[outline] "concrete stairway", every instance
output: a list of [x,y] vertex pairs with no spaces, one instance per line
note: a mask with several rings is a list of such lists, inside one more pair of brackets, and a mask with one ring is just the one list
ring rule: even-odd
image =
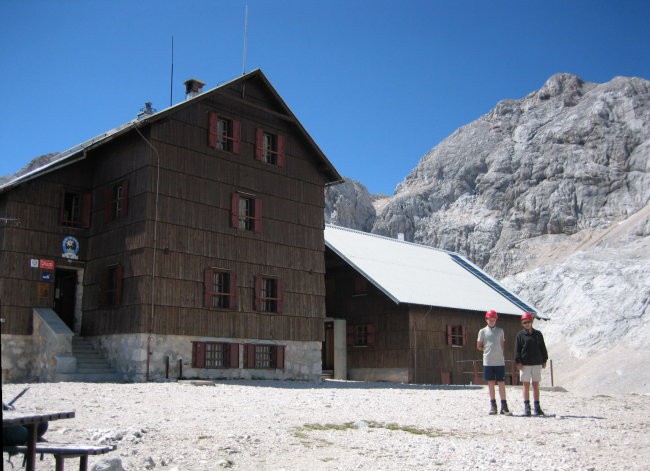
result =
[[77,366],[76,371],[69,373],[56,373],[56,381],[69,382],[121,382],[122,380],[116,370],[110,364],[104,356],[98,351],[94,347],[89,341],[81,337],[75,335],[72,339],[72,354],[76,358]]

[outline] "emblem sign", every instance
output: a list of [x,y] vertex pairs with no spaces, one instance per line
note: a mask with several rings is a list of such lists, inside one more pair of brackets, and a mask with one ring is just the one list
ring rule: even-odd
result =
[[62,258],[74,259],[74,260],[78,259],[79,246],[79,242],[74,236],[68,236],[63,239],[62,244]]

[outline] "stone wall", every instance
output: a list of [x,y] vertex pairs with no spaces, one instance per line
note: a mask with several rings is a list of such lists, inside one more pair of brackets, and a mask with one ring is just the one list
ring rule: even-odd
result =
[[[258,340],[217,338],[198,338],[185,336],[153,335],[149,343],[147,334],[130,334],[95,337],[91,339],[99,349],[105,352],[111,363],[126,380],[138,382],[147,380],[147,344],[150,343],[151,356],[149,365],[149,380],[177,379],[181,376],[185,378],[218,379],[283,379],[316,381],[320,379],[321,371],[321,343],[289,341],[279,342],[263,342]],[[241,368],[215,369],[192,369],[192,341],[202,341],[236,343],[240,344],[240,353],[239,366],[243,365],[243,344],[248,343],[285,345],[284,369],[247,369]]]
[[32,373],[32,356],[33,348],[31,335],[19,335],[1,334],[1,341],[2,381],[8,383],[28,382],[33,380]]

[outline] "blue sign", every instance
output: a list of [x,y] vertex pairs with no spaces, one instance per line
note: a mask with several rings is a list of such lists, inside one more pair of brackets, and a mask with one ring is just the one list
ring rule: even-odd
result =
[[79,246],[79,242],[74,236],[68,236],[63,239],[62,244],[62,248],[63,252],[61,256],[64,258],[73,259],[78,259]]
[[42,271],[41,276],[41,281],[45,281],[48,282],[52,281],[52,272],[46,271]]

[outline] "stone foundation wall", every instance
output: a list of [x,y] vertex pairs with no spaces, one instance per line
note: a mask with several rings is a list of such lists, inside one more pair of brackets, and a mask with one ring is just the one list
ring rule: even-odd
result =
[[1,341],[2,381],[8,383],[28,382],[34,380],[32,374],[33,352],[33,343],[31,335],[19,335],[1,334]]
[[[250,339],[200,338],[185,336],[153,335],[149,343],[147,334],[126,334],[89,338],[101,350],[105,352],[110,362],[126,380],[138,382],[147,380],[147,344],[150,343],[149,380],[178,379],[181,375],[185,378],[218,379],[285,379],[314,381],[319,380],[322,371],[321,358],[321,342],[304,342],[290,341],[268,342]],[[240,343],[240,354],[239,365],[243,366],[243,344],[248,343],[285,345],[284,369],[251,369],[237,368],[215,369],[192,369],[192,341],[202,341],[236,343]]]

